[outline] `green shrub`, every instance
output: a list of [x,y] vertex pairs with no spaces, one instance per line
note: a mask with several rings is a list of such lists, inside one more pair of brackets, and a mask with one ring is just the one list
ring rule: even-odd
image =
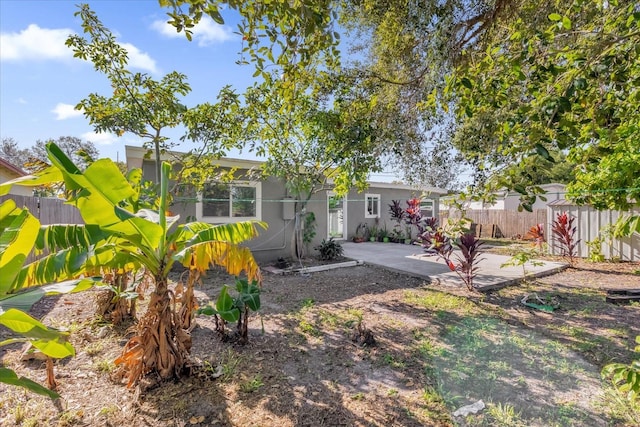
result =
[[320,258],[323,260],[332,260],[337,259],[342,257],[344,251],[342,246],[340,242],[335,241],[332,236],[329,240],[323,239],[321,243],[313,249],[320,251]]

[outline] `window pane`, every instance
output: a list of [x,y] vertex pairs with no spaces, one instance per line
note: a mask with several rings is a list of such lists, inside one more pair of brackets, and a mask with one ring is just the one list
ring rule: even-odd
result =
[[232,201],[233,217],[256,217],[256,188],[253,187],[232,186]]
[[210,217],[229,217],[230,197],[229,185],[210,183],[205,185],[203,193],[203,216]]
[[422,200],[420,204],[421,215],[424,217],[433,217],[433,200]]
[[378,196],[366,196],[366,212],[367,216],[373,217],[377,217],[379,215],[379,211],[380,199]]

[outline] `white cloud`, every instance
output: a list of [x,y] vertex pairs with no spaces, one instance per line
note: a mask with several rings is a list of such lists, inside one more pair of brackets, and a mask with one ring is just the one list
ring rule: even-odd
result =
[[52,111],[52,112],[56,114],[56,120],[64,120],[72,118],[84,115],[82,110],[76,110],[74,105],[61,103],[58,103]]
[[118,139],[116,135],[109,133],[104,133],[86,132],[81,135],[82,139],[93,143],[96,145],[111,145],[115,143]]
[[[222,43],[233,38],[233,34],[231,28],[227,26],[215,23],[212,19],[203,16],[202,20],[192,29],[193,35],[193,40],[197,41],[198,45],[202,47],[218,43]],[[157,20],[152,23],[151,28],[155,30],[163,36],[171,38],[185,38],[184,32],[178,33],[173,26],[162,20]]]
[[[65,45],[68,36],[75,32],[70,29],[51,29],[41,28],[35,24],[31,24],[25,29],[18,33],[0,33],[0,60],[5,61],[40,60],[73,60],[73,50]],[[120,43],[121,46],[127,50],[129,66],[154,73],[158,72],[155,61],[148,54],[143,52],[135,46],[129,43]]]
[[18,33],[0,33],[0,60],[5,61],[38,60],[56,59],[57,60],[67,60],[72,58],[72,51],[65,44],[67,37],[74,32],[67,28],[59,29],[51,29],[41,28],[35,24],[31,24],[25,29]]
[[133,68],[136,68],[148,71],[152,73],[158,73],[158,71],[155,60],[152,59],[148,54],[141,51],[135,46],[129,43],[118,43],[127,51],[128,61],[128,65]]
[[24,105],[28,104],[27,100],[21,97],[17,99],[17,101],[19,104],[23,104]]

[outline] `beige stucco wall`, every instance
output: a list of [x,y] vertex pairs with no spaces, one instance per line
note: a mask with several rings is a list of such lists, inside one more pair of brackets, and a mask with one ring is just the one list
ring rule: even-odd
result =
[[[10,189],[9,194],[25,196],[30,196],[34,193],[31,188],[20,186],[12,186],[11,191]],[[0,167],[0,182],[5,182],[19,177],[19,175]]]

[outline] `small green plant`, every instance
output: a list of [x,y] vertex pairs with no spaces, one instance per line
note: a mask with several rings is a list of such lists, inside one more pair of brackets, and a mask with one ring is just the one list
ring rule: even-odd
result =
[[351,396],[352,401],[353,400],[356,400],[361,401],[365,399],[365,397],[364,393],[360,392]]
[[102,359],[94,363],[94,367],[98,372],[103,373],[111,373],[115,368],[115,366],[110,360],[106,359]]
[[309,298],[305,298],[302,302],[302,309],[307,309],[311,308],[315,305],[315,301],[313,299]]
[[632,361],[629,365],[621,363],[613,363],[605,366],[601,374],[606,378],[610,378],[615,388],[621,393],[625,394],[627,399],[632,402],[636,401],[640,401],[640,336],[636,336],[635,342],[638,344],[634,350],[638,355],[638,359]]
[[301,331],[302,332],[307,335],[318,337],[322,335],[322,333],[312,324],[305,320],[301,320],[299,323],[299,327]]
[[497,404],[489,404],[488,407],[487,412],[495,422],[497,426],[498,425],[506,427],[524,427],[525,424],[521,421],[520,417],[520,413],[515,411],[514,405],[506,404],[502,405],[499,401]]
[[256,279],[250,283],[244,279],[236,279],[236,290],[238,295],[234,298],[229,294],[229,286],[224,285],[214,306],[210,304],[199,309],[198,314],[212,315],[215,316],[216,330],[224,336],[226,336],[226,330],[225,326],[226,322],[237,322],[238,341],[245,344],[248,340],[248,319],[250,311],[258,311],[261,305],[260,298],[260,288]]
[[590,241],[585,241],[588,248],[588,258],[590,262],[605,262],[605,257],[602,251],[602,246],[603,240],[599,234],[597,237]]
[[534,258],[539,255],[535,248],[524,248],[515,254],[507,261],[500,266],[501,268],[513,266],[516,267],[521,266],[523,275],[522,279],[525,283],[527,274],[526,265],[529,264],[534,267],[544,265],[544,263],[540,261],[535,260]]
[[245,393],[251,393],[257,390],[261,387],[264,386],[264,381],[263,383],[262,378],[260,375],[256,375],[256,376],[249,380],[241,383],[240,386],[240,390]]
[[323,239],[321,243],[313,249],[320,251],[320,258],[323,260],[334,260],[342,257],[344,250],[340,242],[337,241],[336,242],[332,236],[329,240]]

